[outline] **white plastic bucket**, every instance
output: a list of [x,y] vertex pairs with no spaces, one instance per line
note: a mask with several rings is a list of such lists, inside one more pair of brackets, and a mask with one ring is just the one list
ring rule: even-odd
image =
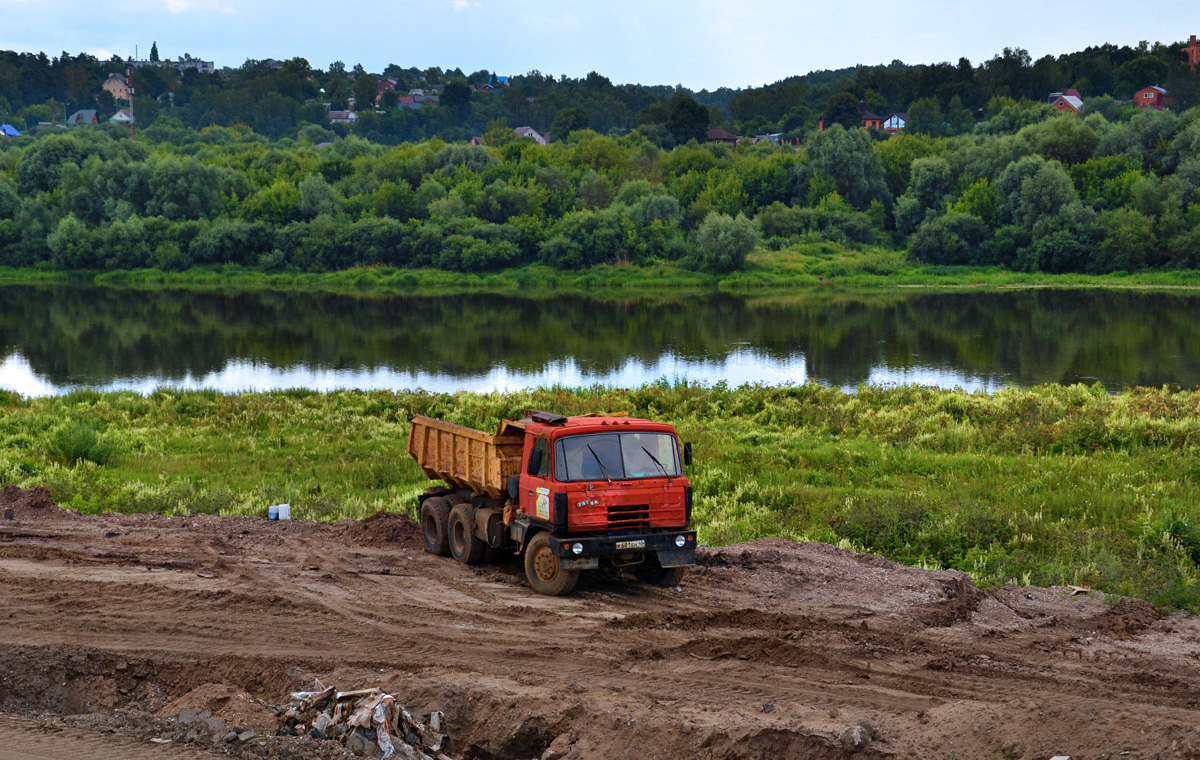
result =
[[290,504],[280,504],[277,508],[277,515],[279,520],[290,520]]

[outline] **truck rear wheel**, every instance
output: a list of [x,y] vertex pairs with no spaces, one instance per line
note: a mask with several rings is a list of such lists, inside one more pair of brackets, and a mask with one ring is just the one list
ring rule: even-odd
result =
[[446,557],[450,554],[448,524],[450,505],[445,498],[440,496],[426,499],[421,505],[420,514],[420,521],[425,549],[428,553]]
[[649,553],[644,556],[644,561],[634,568],[634,573],[638,580],[644,583],[665,588],[672,588],[679,584],[686,571],[685,567],[664,568],[660,565],[657,555]]
[[530,540],[525,552],[524,563],[527,578],[531,586],[539,593],[556,596],[563,596],[571,592],[578,581],[579,571],[562,569],[558,557],[552,552],[548,533],[540,532]]
[[459,561],[469,565],[479,564],[483,558],[486,547],[486,543],[474,534],[474,508],[469,504],[461,503],[454,506],[450,512],[449,523],[449,540],[450,554]]

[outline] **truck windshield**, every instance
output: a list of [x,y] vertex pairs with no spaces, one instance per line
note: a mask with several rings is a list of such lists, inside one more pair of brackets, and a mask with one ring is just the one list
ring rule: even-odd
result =
[[681,475],[676,438],[668,433],[648,432],[625,432],[569,436],[558,439],[555,449],[555,478],[561,482],[610,479],[615,480],[648,478]]

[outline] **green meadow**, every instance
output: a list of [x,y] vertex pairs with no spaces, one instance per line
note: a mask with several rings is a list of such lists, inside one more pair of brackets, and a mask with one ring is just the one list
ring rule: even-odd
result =
[[1098,386],[1043,386],[985,394],[923,387],[861,388],[854,395],[817,385],[731,388],[661,383],[634,389],[548,388],[518,392],[434,394],[419,391],[319,392],[300,390],[240,394],[164,389],[151,393],[77,391],[65,396],[25,398],[0,391],[0,482],[22,486],[47,485],[58,503],[85,512],[266,514],[268,505],[288,502],[296,518],[327,520],[364,517],[381,510],[413,514],[417,496],[428,484],[404,450],[410,418],[421,413],[486,430],[533,407],[567,414],[618,410],[673,423],[695,448],[696,525],[704,544],[721,545],[767,536],[830,542],[913,565],[962,570],[982,584],[1082,584],[1109,594],[1145,598],[1163,607],[1199,610],[1200,510],[1200,391],[1137,388],[1112,396]]
[[183,288],[205,290],[298,290],[369,294],[438,294],[470,292],[530,294],[550,287],[559,292],[645,294],[714,291],[749,294],[817,291],[852,293],[903,288],[927,289],[1053,287],[1062,288],[1200,288],[1200,270],[1158,270],[1130,273],[1096,274],[1019,272],[999,267],[933,265],[916,262],[906,252],[883,247],[849,246],[834,242],[816,241],[795,244],[779,250],[761,248],[748,256],[744,270],[723,275],[696,271],[671,261],[648,264],[601,264],[569,272],[536,263],[494,272],[469,273],[432,269],[408,269],[385,266],[360,267],[332,272],[266,272],[258,268],[232,264],[197,267],[176,273],[151,268],[104,272],[67,272],[42,269],[0,267],[0,283],[95,284],[121,288]]

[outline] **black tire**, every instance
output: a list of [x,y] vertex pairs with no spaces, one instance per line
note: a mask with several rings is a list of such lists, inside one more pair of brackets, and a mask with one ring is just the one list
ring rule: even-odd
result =
[[446,556],[450,554],[448,525],[450,505],[444,497],[432,497],[427,499],[422,503],[420,511],[420,522],[425,549],[429,553],[439,556]]
[[549,535],[541,531],[530,540],[525,550],[524,563],[526,576],[532,588],[540,593],[553,596],[564,596],[573,590],[578,580],[580,570],[565,570],[559,567],[559,558],[553,554],[550,546]]
[[685,567],[662,568],[660,564],[657,555],[648,553],[641,564],[635,566],[634,573],[638,580],[644,583],[665,588],[672,588],[678,586],[686,571]]
[[455,559],[468,565],[478,564],[483,560],[486,544],[474,533],[474,508],[469,504],[461,503],[454,506],[450,511],[449,524],[449,537],[450,553]]

